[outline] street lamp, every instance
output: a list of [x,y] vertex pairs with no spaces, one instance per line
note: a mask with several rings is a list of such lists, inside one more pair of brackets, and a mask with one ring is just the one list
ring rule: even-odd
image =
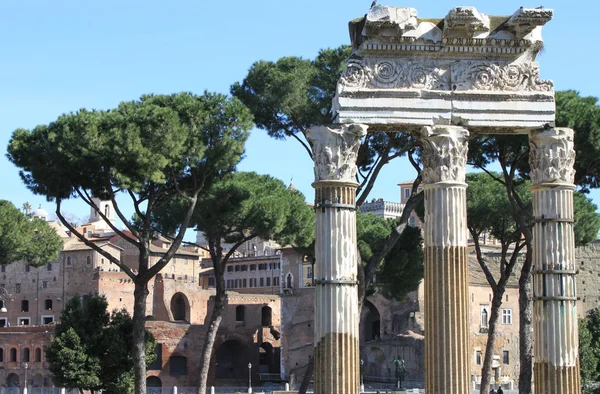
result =
[[252,394],[251,379],[251,372],[252,364],[250,363],[248,363],[249,375],[249,383],[248,394]]
[[28,368],[28,363],[26,363],[24,364],[25,372],[25,379],[24,390],[24,394],[27,394],[28,380],[27,376]]
[[0,312],[5,313],[7,313],[6,303],[10,297],[10,296],[6,288],[2,287],[0,289],[0,303],[1,307],[0,308]]

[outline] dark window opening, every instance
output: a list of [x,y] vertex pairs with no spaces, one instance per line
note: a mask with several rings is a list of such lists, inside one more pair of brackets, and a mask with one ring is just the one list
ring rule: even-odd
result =
[[50,299],[46,299],[45,302],[45,310],[47,310],[51,311],[53,307],[53,301]]
[[21,303],[21,312],[28,312],[29,310],[29,304],[28,300],[22,300]]
[[41,354],[42,354],[41,348],[37,347],[35,351],[35,362],[41,362],[42,360]]
[[187,375],[187,358],[183,356],[174,356],[170,357],[170,375],[173,376],[180,376]]
[[155,347],[155,350],[156,358],[154,362],[148,366],[148,370],[161,370],[162,368],[162,344],[157,343]]
[[261,312],[261,318],[262,326],[265,327],[270,327],[272,324],[272,309],[267,306],[263,306]]
[[245,320],[245,306],[241,305],[240,305],[236,307],[236,322],[244,322]]

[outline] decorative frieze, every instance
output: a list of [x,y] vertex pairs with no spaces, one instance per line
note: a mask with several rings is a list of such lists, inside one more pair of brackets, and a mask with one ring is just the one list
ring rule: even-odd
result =
[[548,92],[553,91],[553,82],[539,78],[539,66],[536,62],[524,63],[503,63],[484,61],[470,61],[435,62],[430,60],[414,61],[408,61],[389,59],[366,59],[362,60],[350,59],[345,70],[340,79],[339,83],[344,87],[374,89],[415,89],[453,91]]
[[422,156],[423,164],[423,179],[425,184],[431,184],[448,181],[458,183],[465,183],[468,146],[467,142],[469,135],[468,130],[457,126],[436,126],[422,128],[422,140],[423,152]]
[[355,182],[356,168],[356,160],[362,137],[366,136],[366,131],[368,126],[359,124],[351,124],[347,125],[323,126],[316,126],[306,131],[306,136],[312,145],[315,176],[315,182],[324,181],[336,181]]
[[530,135],[530,155],[529,159],[531,170],[531,178],[534,184],[551,183],[564,183],[573,184],[575,172],[573,167],[575,161],[574,138],[574,134],[572,129],[564,128],[551,128],[532,131]]

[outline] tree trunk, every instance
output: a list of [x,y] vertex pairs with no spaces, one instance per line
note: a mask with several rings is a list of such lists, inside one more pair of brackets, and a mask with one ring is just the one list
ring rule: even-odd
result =
[[480,394],[489,394],[491,370],[497,332],[497,326],[500,314],[500,310],[502,303],[502,298],[505,292],[505,286],[498,286],[496,291],[494,292],[488,324],[488,335],[483,365],[482,370],[482,374],[480,390]]
[[[314,369],[314,351],[313,353],[313,357],[310,358],[306,368],[302,383],[299,389],[298,394],[306,394],[311,379],[313,375]],[[289,388],[293,391],[293,387]]]
[[532,383],[533,359],[532,348],[533,344],[532,329],[532,257],[532,252],[528,246],[524,264],[521,271],[521,275],[519,279],[519,340],[520,363],[519,382],[519,394],[530,394]]
[[208,330],[204,342],[198,371],[197,394],[206,394],[207,386],[207,381],[213,349],[216,338],[222,319],[223,312],[225,307],[226,294],[222,286],[219,286],[219,281],[217,278],[217,286],[222,288],[221,289],[217,288],[213,309],[208,326]]
[[134,311],[132,319],[133,323],[133,351],[134,367],[135,389],[135,394],[146,394],[146,366],[145,343],[145,327],[146,305],[148,294],[147,282],[143,281],[138,278],[135,283],[134,298]]

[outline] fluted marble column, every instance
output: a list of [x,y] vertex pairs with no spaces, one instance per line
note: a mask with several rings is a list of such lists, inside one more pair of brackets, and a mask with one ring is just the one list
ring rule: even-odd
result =
[[547,129],[530,132],[530,161],[532,185],[532,196],[534,220],[533,235],[533,250],[534,272],[533,286],[534,296],[533,319],[534,323],[534,380],[536,392],[547,394],[569,394],[580,393],[579,361],[578,356],[578,328],[576,304],[577,300],[575,278],[576,269],[574,253],[574,223],[573,196],[574,166],[575,154],[573,140],[573,130],[564,128]]
[[465,176],[466,172],[468,130],[461,127],[453,126],[424,127],[420,138],[423,146],[423,175],[425,199],[424,241],[425,285],[425,387],[427,394],[470,394],[470,383],[468,289],[466,190]]
[[352,124],[333,127],[317,126],[307,131],[307,137],[313,146],[313,157],[315,164],[315,182],[316,242],[315,246],[316,262],[314,275],[316,288],[315,307],[315,349],[314,390],[315,394],[357,394],[359,390],[359,325],[357,279],[357,247],[355,197],[357,184],[355,180],[357,154],[360,144],[360,140],[366,133],[367,125]]

